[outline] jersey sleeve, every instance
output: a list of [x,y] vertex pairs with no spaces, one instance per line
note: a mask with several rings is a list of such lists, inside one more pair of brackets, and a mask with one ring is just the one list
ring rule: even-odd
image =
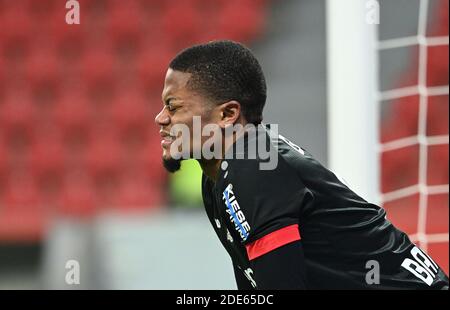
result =
[[255,279],[259,289],[267,290],[268,289],[282,289],[289,290],[306,289],[307,287],[306,266],[304,262],[304,254],[301,240],[297,240],[267,253],[251,261],[251,267],[254,272]]
[[224,182],[223,201],[230,220],[240,234],[242,242],[246,248],[249,260],[255,259],[284,245],[301,239],[300,229],[299,225],[303,206],[312,200],[312,194],[284,161],[280,160],[276,168],[271,170],[262,170],[258,160],[244,159],[233,161]]

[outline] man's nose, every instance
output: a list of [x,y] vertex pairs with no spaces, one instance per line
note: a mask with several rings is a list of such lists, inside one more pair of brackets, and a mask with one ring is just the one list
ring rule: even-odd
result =
[[160,126],[166,125],[170,123],[170,118],[167,112],[165,107],[163,107],[163,109],[159,112],[155,118],[155,123]]

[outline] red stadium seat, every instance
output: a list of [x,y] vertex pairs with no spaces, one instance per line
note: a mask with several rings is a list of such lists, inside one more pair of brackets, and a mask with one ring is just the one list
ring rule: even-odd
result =
[[9,164],[8,162],[9,160],[9,153],[7,147],[6,142],[3,136],[0,135],[0,196],[1,194],[2,188],[4,188],[3,184],[7,176]]
[[5,50],[3,51],[6,55],[8,59],[19,59],[26,51],[28,41],[33,37],[33,27],[31,18],[27,15],[26,10],[19,6],[15,6],[0,15],[0,42],[3,42]]
[[162,16],[162,29],[163,33],[168,33],[172,42],[172,46],[177,49],[185,47],[194,42],[198,42],[201,37],[202,27],[201,20],[202,22],[202,17],[200,11],[196,9],[186,1],[177,1],[172,5],[167,7]]
[[428,97],[427,125],[427,136],[442,135],[449,135],[449,98],[448,94],[443,96],[432,96]]
[[214,1],[206,0],[188,0],[190,1],[192,6],[196,7],[202,11],[205,11],[213,14],[218,12],[221,11],[228,1],[229,0],[218,0]]
[[381,173],[382,177],[382,187],[381,191],[384,193],[410,186],[418,185],[419,157],[419,145],[414,145],[412,146],[381,153],[381,157],[382,169]]
[[449,84],[449,77],[448,73],[449,67],[449,48],[448,44],[443,46],[434,46],[428,47],[427,66],[427,86],[444,86]]
[[44,229],[48,214],[46,206],[42,203],[36,183],[28,174],[16,173],[11,176],[5,186],[5,189],[0,199],[0,206],[3,206],[0,210],[0,239],[11,240],[21,240],[36,241],[42,238],[42,234]]
[[29,84],[33,90],[38,91],[45,91],[49,90],[54,92],[56,88],[60,81],[60,69],[58,59],[55,54],[54,51],[48,48],[41,48],[34,45],[33,51],[26,61],[26,78]]
[[120,141],[120,132],[117,127],[111,122],[105,121],[92,129],[89,135],[89,142],[82,158],[84,163],[83,168],[87,172],[93,183],[97,198],[97,204],[100,206],[109,206],[112,198],[111,196],[116,190],[118,180],[123,172],[124,168],[126,149]]
[[63,98],[60,99],[53,111],[53,120],[64,133],[67,137],[71,137],[80,133],[84,133],[90,125],[92,120],[90,103],[82,93],[78,92],[70,93],[69,92],[64,94]]
[[387,119],[381,128],[381,142],[386,142],[408,137],[415,136],[418,134],[418,126],[419,104],[419,96],[409,96],[393,101],[391,104],[391,110]]
[[30,154],[30,161],[33,174],[40,180],[45,177],[51,176],[62,175],[64,172],[65,154],[65,150],[62,142],[62,138],[59,132],[55,130],[51,131],[45,130],[40,132],[31,145]]
[[68,175],[64,181],[58,202],[58,213],[59,213],[65,216],[76,217],[90,217],[95,214],[97,206],[97,198],[94,185],[89,177],[82,173],[76,173],[73,175]]
[[80,0],[80,9],[82,13],[96,12],[96,11],[100,10],[107,13],[108,3],[112,2],[110,1],[112,0]]
[[54,205],[54,199],[60,188],[61,180],[65,173],[66,167],[66,149],[63,143],[64,141],[62,132],[56,128],[53,124],[47,124],[43,126],[40,124],[34,130],[33,137],[26,153],[24,162],[19,161],[19,165],[25,166],[32,175],[38,184],[41,195],[42,202],[48,205]]
[[86,42],[89,34],[84,24],[76,25],[71,25],[61,22],[61,14],[65,14],[65,12],[58,12],[58,14],[49,17],[46,27],[45,32],[48,36],[48,39],[52,41],[57,51],[57,53],[61,59],[66,59],[70,65],[74,65],[74,60],[79,59],[87,46]]
[[249,0],[229,0],[221,12],[218,20],[219,33],[222,37],[242,42],[249,42],[257,38],[263,31],[265,19],[265,12],[264,8],[261,4],[261,1]]
[[127,91],[122,93],[118,95],[116,99],[111,106],[110,111],[112,119],[117,126],[118,124],[120,131],[125,131],[134,129],[141,130],[145,128],[146,124],[150,121],[152,121],[149,108],[148,103],[145,102],[143,97],[139,93],[131,91]]
[[26,8],[27,2],[25,1],[16,1],[4,0],[0,0],[0,14],[6,14],[9,12],[8,11],[16,9],[25,10]]
[[30,133],[34,123],[36,120],[36,108],[33,104],[32,100],[29,94],[25,91],[22,93],[11,93],[7,94],[2,106],[0,113],[0,130],[4,131],[8,134],[12,132],[17,130],[24,131],[28,134]]
[[53,15],[55,11],[59,9],[64,12],[65,10],[65,5],[61,5],[59,0],[52,0],[38,1],[28,0],[27,3],[27,11],[37,19],[45,18],[49,16],[49,15]]
[[419,210],[418,211],[419,201],[419,194],[414,194],[416,195],[406,196],[406,197],[384,203],[383,207],[386,211],[387,215],[387,219],[392,222],[395,226],[409,235],[417,233],[417,229]]
[[426,226],[426,232],[429,234],[448,234],[449,230],[449,195],[447,192],[446,194],[428,195],[427,207]]
[[159,13],[168,5],[170,5],[170,3],[166,1],[156,0],[138,0],[140,7],[143,11],[149,11]]
[[114,199],[114,206],[119,208],[122,211],[146,208],[158,207],[162,201],[160,184],[152,184],[146,177],[141,174],[131,175],[123,179],[122,180]]
[[121,47],[136,48],[141,38],[140,34],[143,29],[143,16],[135,2],[130,1],[113,1],[112,8],[108,11],[107,18],[107,36],[111,37],[117,46]]
[[108,46],[101,45],[92,50],[86,51],[83,57],[81,65],[81,77],[82,81],[86,83],[89,88],[93,89],[100,88],[106,91],[110,91],[113,87],[113,83],[115,80],[115,63],[114,58],[111,51]]
[[[6,90],[6,86],[5,86],[7,74],[6,66],[6,62],[4,61],[4,57],[0,56],[0,100],[3,97]],[[1,56],[1,41],[0,43],[0,54]]]
[[[151,110],[152,116],[153,120],[162,109],[164,104],[163,105],[162,96],[162,89],[159,91],[157,91],[150,93],[146,100]],[[154,122],[152,125],[157,126]]]
[[[427,247],[428,247],[427,254],[431,256],[435,261],[443,270],[446,274],[448,274],[449,268],[449,244],[447,240],[443,242],[429,243]],[[447,232],[448,234],[448,229]]]
[[159,46],[155,47],[151,47],[143,49],[136,59],[136,64],[139,82],[145,92],[149,93],[156,92],[161,94],[164,82],[164,77],[168,67],[171,58],[175,56],[174,51],[168,48]]
[[444,185],[448,184],[449,176],[449,148],[447,143],[442,145],[436,145],[428,147],[428,161],[427,174],[428,172],[427,180],[427,184],[432,185]]
[[94,178],[103,178],[119,174],[123,167],[123,153],[124,151],[119,141],[119,138],[114,128],[100,128],[91,133],[91,139],[89,142],[88,148],[85,155],[85,159],[90,173]]
[[13,174],[9,179],[4,192],[3,197],[4,197],[3,201],[4,205],[8,208],[22,210],[29,208],[38,207],[40,204],[40,198],[37,186],[35,181],[30,175],[26,174]]
[[162,165],[162,159],[161,138],[156,134],[152,134],[143,148],[138,152],[136,162],[149,177],[153,180],[164,180],[167,174],[164,169]]

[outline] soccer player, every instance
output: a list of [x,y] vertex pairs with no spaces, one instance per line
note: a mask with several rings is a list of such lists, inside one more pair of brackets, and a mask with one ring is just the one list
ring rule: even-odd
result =
[[[183,158],[197,158],[203,171],[202,190],[206,212],[219,239],[231,257],[238,288],[245,289],[448,289],[448,278],[433,260],[411,242],[406,234],[396,228],[386,217],[385,211],[380,207],[368,202],[356,194],[305,151],[277,133],[273,127],[262,123],[262,114],[266,99],[266,84],[263,72],[257,60],[247,47],[231,41],[215,41],[182,50],[171,62],[166,75],[162,96],[164,105],[155,120],[160,129],[164,166],[171,172],[177,171]],[[195,134],[196,121],[201,120],[201,130],[210,124],[219,128],[219,136]],[[227,133],[227,128],[239,125],[249,125],[249,130]],[[268,152],[269,157],[254,153],[255,145]],[[219,152],[220,156],[205,156],[204,149]],[[189,131],[174,131],[178,125],[185,126]],[[180,139],[188,140],[189,144],[176,143]],[[268,163],[268,157],[275,165]]]

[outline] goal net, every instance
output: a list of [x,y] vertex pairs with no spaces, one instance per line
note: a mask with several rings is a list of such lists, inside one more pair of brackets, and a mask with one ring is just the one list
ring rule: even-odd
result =
[[328,121],[328,158],[330,168],[344,178],[355,191],[369,201],[382,205],[386,209],[388,219],[409,235],[412,240],[431,255],[448,274],[449,260],[449,206],[448,157],[449,141],[448,28],[449,0],[395,0],[387,1],[365,0],[349,0],[343,1],[327,0]]
[[[449,216],[448,195],[449,191],[448,176],[448,145],[449,141],[448,112],[449,107],[448,100],[449,89],[448,80],[448,0],[420,0],[407,3],[414,6],[409,14],[416,12],[415,16],[402,16],[402,11],[398,9],[399,14],[396,18],[416,21],[416,33],[390,38],[388,29],[383,29],[383,14],[380,21],[378,41],[379,77],[380,139],[379,148],[381,163],[381,202],[388,213],[388,218],[400,228],[409,234],[411,239],[438,261],[448,274],[448,241],[449,235],[448,226]],[[392,12],[395,8],[384,8]]]

